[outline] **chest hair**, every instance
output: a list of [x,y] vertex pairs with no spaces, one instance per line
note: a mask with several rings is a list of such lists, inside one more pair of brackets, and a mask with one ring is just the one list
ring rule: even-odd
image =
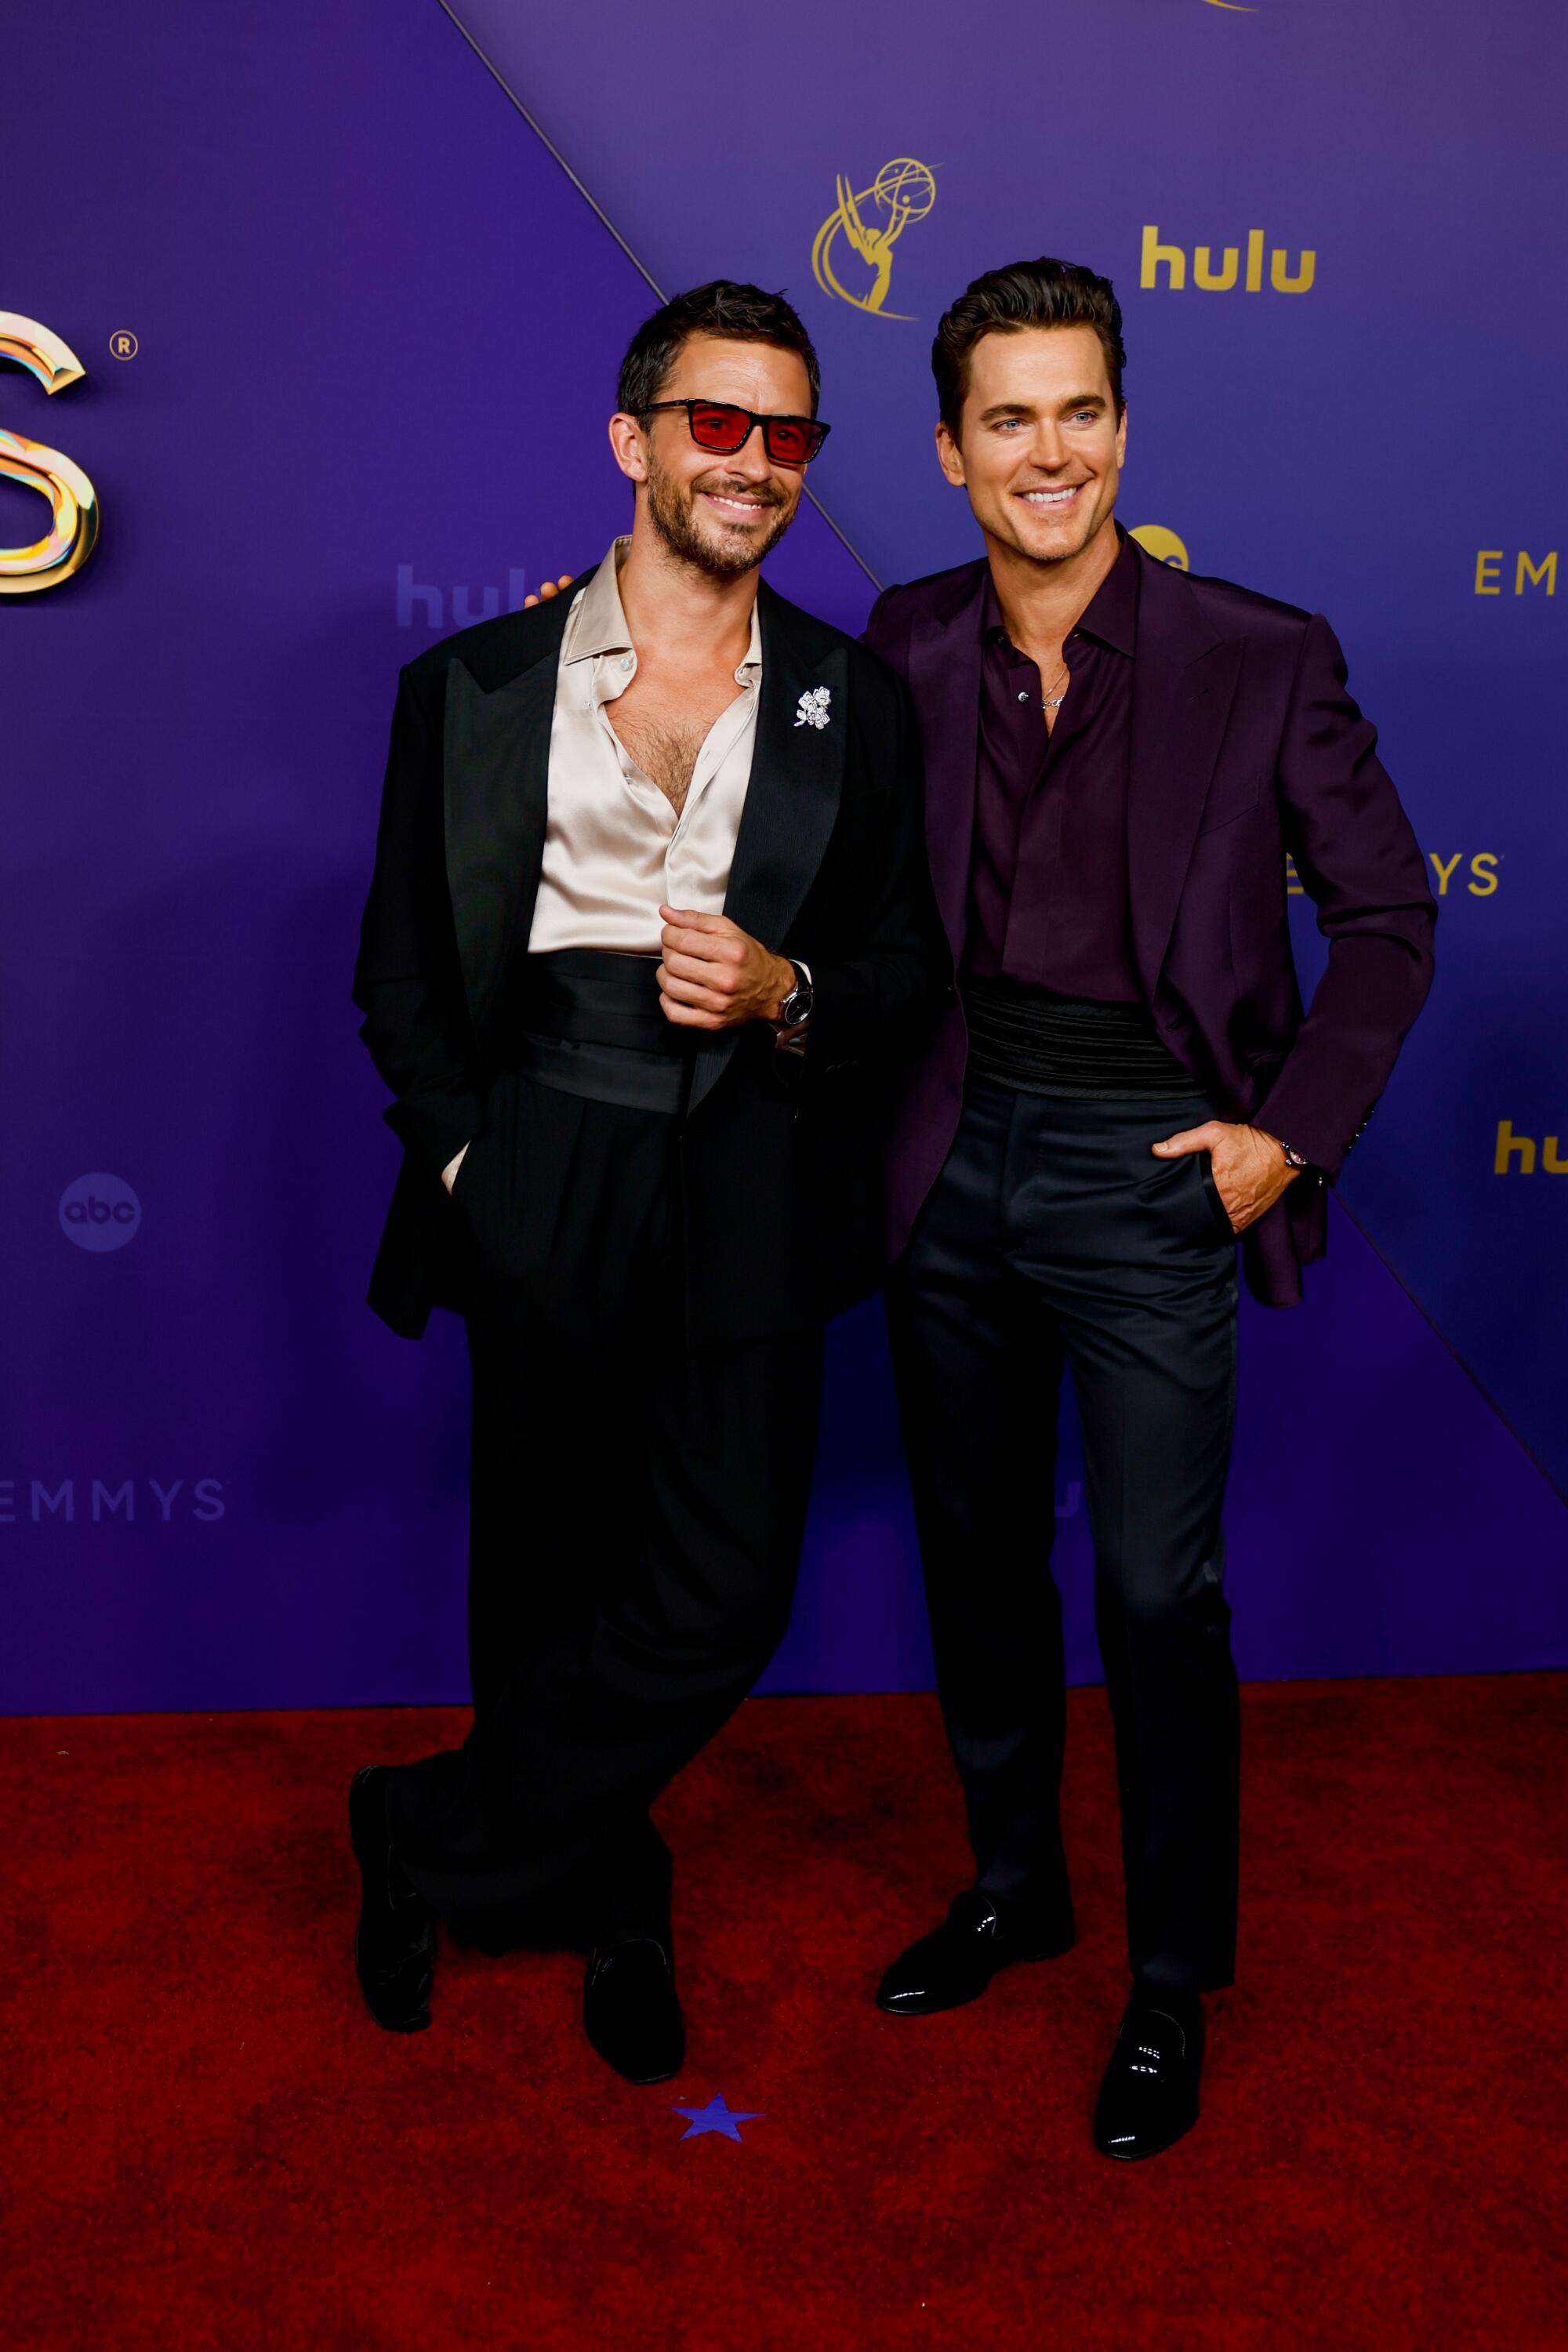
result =
[[611,721],[627,751],[670,803],[678,817],[683,810],[698,757],[711,722],[699,717],[637,711],[626,714],[616,710]]

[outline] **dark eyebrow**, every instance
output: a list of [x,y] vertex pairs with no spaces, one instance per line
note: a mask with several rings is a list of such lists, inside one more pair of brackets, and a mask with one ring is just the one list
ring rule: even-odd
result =
[[[1035,404],[1019,402],[1003,402],[993,404],[982,412],[978,421],[984,423],[1009,416],[1029,417],[1040,413]],[[1070,396],[1058,404],[1058,415],[1086,407],[1104,411],[1109,404],[1104,395],[1095,392],[1085,392]]]

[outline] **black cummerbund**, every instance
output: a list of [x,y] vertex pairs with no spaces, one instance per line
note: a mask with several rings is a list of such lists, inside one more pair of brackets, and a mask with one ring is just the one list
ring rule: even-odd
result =
[[1199,1081],[1164,1047],[1143,1005],[1073,999],[1013,980],[970,978],[963,993],[969,1032],[969,1073],[976,1078],[1017,1091],[1068,1098],[1140,1101],[1195,1097],[1203,1091]]
[[673,1026],[661,1011],[657,957],[586,950],[564,950],[528,957],[521,1004],[522,1032],[513,1060],[520,1073],[558,1090],[630,1108],[673,1114],[682,1107],[694,1042],[700,1033]]

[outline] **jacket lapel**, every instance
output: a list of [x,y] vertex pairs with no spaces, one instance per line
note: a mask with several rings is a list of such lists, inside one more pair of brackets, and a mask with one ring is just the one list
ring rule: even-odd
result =
[[982,655],[979,621],[987,567],[983,560],[965,569],[946,597],[911,623],[908,678],[920,725],[926,775],[926,832],[933,886],[956,966],[963,954],[976,793]]
[[1196,833],[1222,743],[1241,662],[1242,641],[1217,635],[1184,576],[1139,550],[1141,578],[1133,683],[1128,805],[1129,883],[1134,956],[1147,1000],[1152,1003],[1173,930]]
[[460,964],[475,1036],[484,1043],[514,939],[531,919],[542,862],[547,813],[549,754],[560,646],[571,599],[563,597],[533,637],[538,649],[528,667],[488,692],[466,666],[455,656],[447,666],[443,739],[446,866]]
[[[841,640],[763,584],[759,588],[763,660],[762,686],[751,771],[723,910],[740,928],[776,950],[800,911],[822,863],[839,810],[848,729],[848,653]],[[696,1055],[688,1109],[695,1109],[728,1063],[739,1033],[731,1031],[704,1037]],[[826,691],[826,705],[812,702],[826,723],[818,725],[803,716],[803,700]]]

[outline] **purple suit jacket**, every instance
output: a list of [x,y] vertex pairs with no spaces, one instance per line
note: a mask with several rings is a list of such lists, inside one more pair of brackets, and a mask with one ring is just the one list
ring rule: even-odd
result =
[[[1347,692],[1345,659],[1325,619],[1216,579],[1182,574],[1131,543],[1141,572],[1127,816],[1132,946],[1144,1000],[1163,1041],[1226,1118],[1264,1123],[1332,1181],[1375,1105],[1431,982],[1435,914],[1423,855],[1375,749],[1375,731]],[[908,680],[920,721],[925,756],[927,835],[934,886],[956,966],[963,957],[975,796],[984,560],[883,592],[868,619],[865,641]],[[955,1000],[916,1069],[895,1129],[890,1171],[890,1246],[897,1255],[944,1162],[959,1121],[968,1045],[963,1008]],[[1267,1304],[1298,1304],[1301,1266],[1322,1255],[1327,1232],[1324,1185],[1301,1178],[1243,1237],[1247,1285]],[[1289,939],[1285,857],[1289,852],[1331,945],[1326,971],[1304,1013]]]

